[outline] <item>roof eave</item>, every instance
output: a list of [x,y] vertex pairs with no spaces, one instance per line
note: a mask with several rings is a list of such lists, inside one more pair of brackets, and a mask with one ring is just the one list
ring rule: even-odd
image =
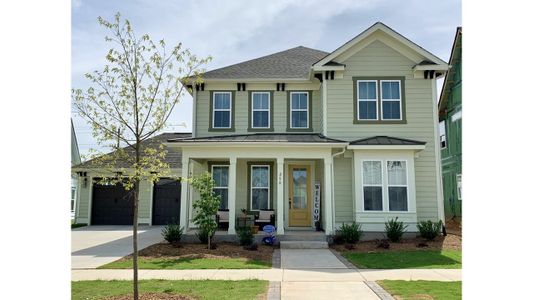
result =
[[352,150],[420,150],[418,151],[424,150],[426,146],[424,145],[349,145],[348,144],[347,149]]
[[178,142],[169,141],[163,144],[166,146],[173,147],[190,147],[210,145],[214,145],[222,147],[248,147],[252,146],[254,147],[258,146],[265,147],[286,147],[303,146],[308,147],[319,148],[344,147],[348,146],[348,142],[315,142],[317,143],[309,142],[232,142],[210,141]]

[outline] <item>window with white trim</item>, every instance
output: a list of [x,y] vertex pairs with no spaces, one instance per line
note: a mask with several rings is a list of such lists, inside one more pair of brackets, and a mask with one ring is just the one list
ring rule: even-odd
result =
[[461,200],[462,202],[462,174],[457,174],[456,176],[457,190],[458,200]]
[[363,189],[364,211],[383,211],[383,189],[382,166],[382,161],[373,161],[370,160],[362,162],[363,175]]
[[446,132],[446,123],[443,119],[443,121],[439,122],[439,129],[440,145],[441,149],[445,149],[447,147]]
[[213,100],[213,105],[212,128],[220,129],[227,128],[231,128],[231,115],[232,101],[231,92],[214,92],[212,102]]
[[215,183],[213,189],[214,193],[220,196],[220,209],[228,209],[228,185],[229,167],[226,165],[212,165],[211,170],[212,176]]
[[401,97],[401,84],[400,80],[380,80],[381,100],[381,120],[401,120],[402,116]]
[[290,129],[305,129],[309,128],[309,97],[308,92],[290,92]]
[[387,179],[389,211],[408,211],[408,193],[407,170],[407,161],[387,161]]
[[377,94],[377,80],[358,80],[357,83],[358,86],[357,91],[357,106],[358,120],[378,120],[377,111],[377,105],[378,101]]
[[270,166],[268,165],[251,165],[250,176],[250,210],[256,210],[269,209],[270,207]]
[[252,118],[251,127],[255,129],[262,128],[270,128],[270,92],[252,92]]

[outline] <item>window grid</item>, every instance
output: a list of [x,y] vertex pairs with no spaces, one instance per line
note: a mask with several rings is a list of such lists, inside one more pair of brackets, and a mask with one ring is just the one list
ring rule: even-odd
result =
[[[267,209],[270,209],[270,165],[251,165],[250,180],[250,209],[253,210],[260,210],[258,209],[260,208],[256,209],[253,207],[253,193],[254,189],[265,189],[268,191],[267,194]],[[267,178],[267,186],[265,187],[254,187],[253,184],[253,174],[254,168],[263,168],[266,167],[268,171]]]
[[[251,127],[254,129],[258,129],[262,128],[262,129],[266,128],[270,128],[271,124],[270,123],[270,108],[271,106],[270,93],[266,92],[252,92],[252,118]],[[256,112],[262,112],[266,111],[268,114],[267,121],[268,119],[268,124],[266,127],[258,126],[254,126],[254,112],[258,111]],[[256,109],[254,106],[254,95],[257,95],[255,94],[263,95],[267,94],[268,100],[268,108],[262,108]]]
[[[403,185],[399,184],[389,184],[388,175],[388,171],[387,164],[384,165],[382,160],[361,160],[361,171],[362,179],[361,177],[362,189],[362,199],[363,211],[368,212],[391,212],[389,209],[389,198],[388,187],[405,187],[407,195],[407,210],[403,211],[392,211],[393,212],[409,212],[409,191],[408,162],[405,160],[385,160],[386,163],[391,162],[405,162],[406,184]],[[364,199],[364,187],[382,187],[382,210],[365,210]],[[369,184],[364,182],[365,173],[364,170],[364,162],[381,162],[381,184]],[[387,189],[383,189],[386,185]]]
[[[212,105],[213,109],[212,124],[212,128],[217,129],[224,129],[231,128],[232,120],[231,112],[232,102],[232,97],[230,92],[214,92],[213,94]],[[216,112],[218,112],[219,111],[225,111],[229,113],[229,122],[227,127],[221,126],[215,126],[216,122],[215,120]],[[229,95],[229,108],[225,109],[221,108],[216,108],[216,95],[220,95],[218,94],[222,95],[226,94]]]
[[[378,81],[376,80],[357,80],[356,85],[357,83],[357,116],[358,120],[378,120],[378,115],[376,111],[375,118],[361,118],[361,111],[359,107],[359,103],[362,102],[374,102],[376,105],[376,110],[378,106]],[[375,92],[376,98],[372,99],[360,99],[360,92],[361,90],[359,86],[359,83],[364,83],[367,82],[371,82],[375,83],[376,90]]]
[[[309,127],[309,96],[307,92],[291,92],[290,95],[291,95],[290,100],[290,128],[293,129],[308,129]],[[306,127],[293,127],[292,116],[293,116],[292,112],[306,112],[307,117],[306,121],[307,125]],[[306,109],[294,109],[293,106],[292,96],[296,94],[305,94],[306,96]]]
[[[406,194],[407,206],[406,204],[407,209],[404,211],[409,211],[409,189],[408,184],[407,161],[405,160],[387,160],[386,163],[386,170],[387,174],[386,179],[387,187],[386,191],[387,203],[388,204],[387,209],[388,211],[392,211],[389,209],[390,204],[389,197],[389,187],[405,187],[406,189]],[[389,176],[388,163],[391,162],[404,162],[405,164],[405,170],[404,168],[405,176],[405,184],[390,184],[389,181]],[[394,212],[399,212],[395,210]]]
[[[229,179],[229,167],[226,165],[212,165],[211,168],[211,175],[213,176],[215,167],[216,168],[221,168],[226,169],[226,171],[228,175],[228,181]],[[213,187],[213,191],[218,190],[225,190],[229,192],[228,188],[230,187],[226,186],[217,186],[216,180],[215,183]],[[223,206],[222,199],[220,205]]]
[[[363,195],[363,210],[366,211],[383,211],[383,207],[385,207],[384,198],[385,200],[384,187],[384,179],[383,164],[381,160],[363,160],[361,163],[361,168],[362,177],[361,179],[362,183]],[[364,188],[366,187],[381,187],[381,192],[382,210],[366,210],[365,208],[364,193]],[[371,184],[365,183],[364,176],[365,178],[364,165],[365,162],[379,162],[380,164],[380,180],[381,184]]]
[[[381,120],[388,121],[395,121],[402,120],[402,104],[401,93],[402,89],[401,82],[400,80],[380,80],[380,99]],[[384,102],[398,102],[399,108],[399,118],[389,118],[385,119],[383,115],[384,110],[383,107]],[[399,89],[398,94],[398,98],[394,98],[386,99],[383,98],[383,83],[387,83],[390,82],[397,82],[398,84]]]

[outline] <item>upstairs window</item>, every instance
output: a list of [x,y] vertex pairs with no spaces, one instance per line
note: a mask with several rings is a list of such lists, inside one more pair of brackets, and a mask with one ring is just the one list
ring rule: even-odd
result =
[[355,109],[354,123],[385,123],[390,122],[401,123],[405,122],[403,83],[403,79],[398,77],[388,77],[385,79],[365,79],[360,79],[354,78],[355,96],[354,111]]
[[212,176],[215,183],[213,189],[214,193],[220,196],[220,209],[228,209],[228,181],[229,167],[226,165],[212,165],[211,170]]
[[377,101],[378,103],[377,94],[377,81],[362,80],[357,82],[358,87],[357,91],[358,107],[358,116],[357,116],[359,120],[377,120]]
[[252,92],[252,118],[251,127],[254,129],[261,129],[270,128],[270,108],[271,104],[270,97],[270,92]]
[[290,92],[290,129],[309,129],[309,96],[308,92]]
[[212,127],[215,129],[226,129],[231,128],[231,124],[232,120],[231,119],[232,98],[230,92],[213,92],[213,116],[212,118],[213,122]]

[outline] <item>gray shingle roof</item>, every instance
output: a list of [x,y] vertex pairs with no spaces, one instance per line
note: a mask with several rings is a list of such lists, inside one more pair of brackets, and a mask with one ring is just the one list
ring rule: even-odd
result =
[[424,145],[427,143],[426,142],[400,138],[384,136],[375,136],[373,137],[365,138],[363,139],[355,140],[349,143],[349,145]]
[[[174,140],[191,137],[191,133],[163,133],[153,137],[145,141],[146,145],[154,148],[165,142],[170,139]],[[170,168],[181,168],[182,162],[182,154],[181,149],[173,147],[171,148],[164,146],[167,151],[165,162],[169,164]],[[73,167],[73,168],[80,169],[86,168],[88,169],[95,168],[94,159],[93,160],[89,160]],[[131,165],[127,160],[123,159],[118,159],[116,166],[118,168],[127,168]],[[133,148],[129,147],[124,147],[127,154],[133,157],[134,153]]]
[[290,49],[254,59],[225,67],[209,71],[203,74],[203,79],[231,79],[250,78],[263,79],[286,78],[307,78],[309,74],[310,68],[315,62],[329,54],[323,51],[300,46]]
[[285,133],[277,133],[272,134],[268,133],[257,133],[253,134],[227,135],[194,138],[171,139],[167,142],[276,142],[299,143],[345,143],[345,141],[329,138],[321,134],[303,134],[297,133],[293,134]]

